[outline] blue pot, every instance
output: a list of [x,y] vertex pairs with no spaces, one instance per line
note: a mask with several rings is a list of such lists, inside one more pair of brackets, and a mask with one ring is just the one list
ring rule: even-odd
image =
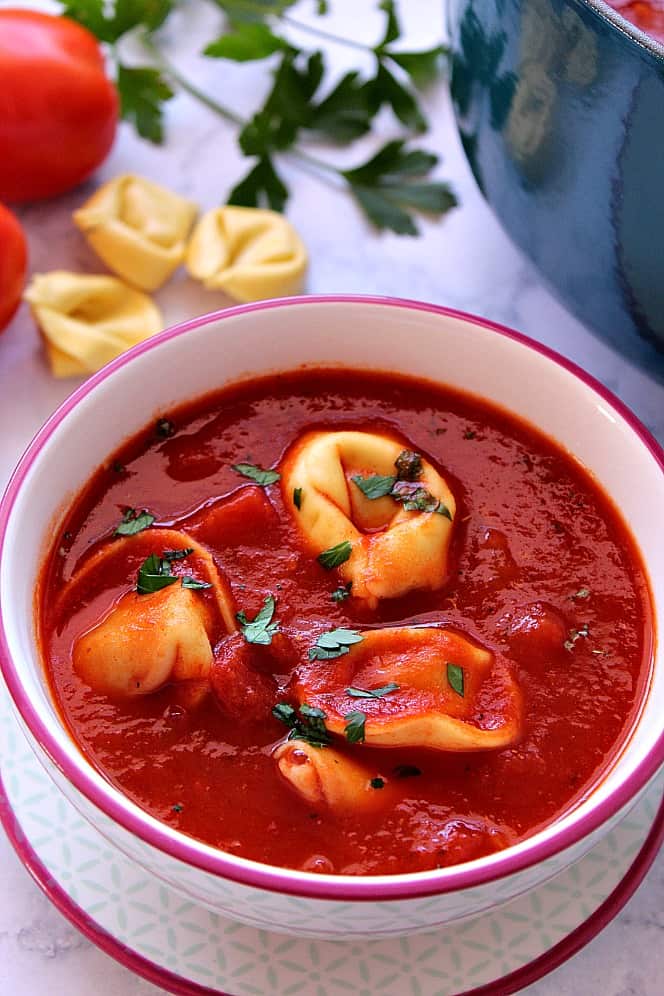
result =
[[513,239],[583,321],[630,353],[664,366],[654,350],[664,351],[664,47],[635,28],[599,0],[448,0],[448,19],[453,52],[451,90],[463,147],[482,191]]

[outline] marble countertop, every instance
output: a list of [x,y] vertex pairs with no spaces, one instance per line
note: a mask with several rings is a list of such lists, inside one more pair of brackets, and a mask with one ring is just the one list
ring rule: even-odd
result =
[[[509,325],[571,357],[624,400],[660,440],[664,440],[664,360],[637,361],[616,351],[571,316],[542,283],[533,267],[511,244],[479,194],[456,137],[445,87],[441,85],[425,99],[433,128],[423,144],[443,154],[440,174],[452,182],[462,205],[440,222],[423,222],[420,240],[373,234],[345,195],[285,160],[282,170],[295,194],[287,212],[311,251],[308,291],[386,294],[422,299],[470,311]],[[245,170],[228,126],[181,95],[168,105],[168,142],[162,149],[150,146],[122,127],[112,155],[92,183],[52,202],[27,206],[19,212],[28,234],[33,273],[59,268],[98,272],[103,270],[70,221],[71,211],[83,202],[95,184],[122,172],[137,172],[163,182],[206,207],[222,202],[233,181]],[[48,991],[69,996],[146,996],[159,990],[129,973],[86,941],[49,903],[19,863],[4,836],[0,835],[0,992],[32,996]],[[664,854],[660,855],[641,888],[616,920],[579,955],[528,991],[539,996],[586,993],[607,996],[659,996],[664,986],[663,912]],[[0,339],[0,488],[5,483],[22,450],[42,422],[79,382],[54,380],[48,372],[33,323],[24,305]],[[172,56],[213,93],[223,87],[225,102],[247,111],[268,81],[263,67],[235,66],[196,60],[197,39],[208,32],[212,9],[194,4],[184,12],[186,31],[176,24],[168,42]],[[223,295],[205,291],[181,274],[156,295],[168,323],[228,305]],[[376,33],[375,6],[370,0],[335,0],[339,22],[359,37]],[[409,33],[414,44],[430,41],[440,6],[427,0],[407,6]],[[346,52],[331,52],[336,69],[350,64]]]

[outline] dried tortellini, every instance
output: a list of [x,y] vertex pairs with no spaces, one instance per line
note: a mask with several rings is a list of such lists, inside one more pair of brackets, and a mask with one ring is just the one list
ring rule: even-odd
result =
[[74,221],[95,251],[110,269],[132,284],[144,290],[152,291],[161,286],[184,260],[188,237],[198,211],[195,204],[159,185],[141,177],[132,175],[121,175],[99,188],[85,204],[73,214]]
[[[456,508],[455,500],[446,482],[430,463],[420,458],[416,479],[399,481],[395,494],[410,492],[415,502],[398,500],[390,494],[368,498],[355,479],[376,476],[397,480],[396,462],[405,451],[403,445],[388,436],[370,432],[307,432],[286,455],[282,469],[282,485],[285,504],[291,511],[305,539],[317,557],[342,543],[350,543],[350,555],[337,567],[341,577],[352,584],[352,596],[364,599],[374,608],[381,599],[399,596],[416,589],[437,589],[444,583],[447,572],[447,557]],[[292,497],[296,490],[301,496],[299,507],[294,504]],[[413,510],[410,506],[419,502],[423,509]]]
[[113,277],[104,275],[85,275],[61,271],[34,276],[25,294],[43,339],[49,364],[55,377],[83,376],[92,373],[125,350],[161,330],[163,322],[160,312],[148,296]]
[[238,301],[244,302],[299,293],[302,289],[308,263],[305,247],[291,224],[280,214],[274,211],[252,208],[226,206],[209,211],[198,221],[187,249],[186,266],[192,277],[203,282],[207,288],[223,291]]

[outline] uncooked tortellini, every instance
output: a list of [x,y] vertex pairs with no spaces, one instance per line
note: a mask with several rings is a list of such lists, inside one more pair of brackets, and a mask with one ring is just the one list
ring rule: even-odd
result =
[[104,275],[82,275],[59,270],[50,273],[34,276],[25,294],[44,341],[47,355],[53,374],[57,377],[83,376],[94,372],[125,350],[161,330],[163,323],[161,314],[150,298],[113,277]]
[[238,301],[246,302],[273,297],[292,295],[301,292],[308,263],[305,247],[292,226],[282,215],[274,211],[252,208],[228,206],[211,210],[202,217],[196,226],[187,250],[186,265],[191,275],[204,283],[207,288],[223,291]]
[[73,214],[73,219],[95,251],[109,268],[132,284],[144,290],[152,291],[161,286],[184,260],[188,235],[197,214],[197,205],[155,183],[134,175],[122,175],[100,187],[85,204]]

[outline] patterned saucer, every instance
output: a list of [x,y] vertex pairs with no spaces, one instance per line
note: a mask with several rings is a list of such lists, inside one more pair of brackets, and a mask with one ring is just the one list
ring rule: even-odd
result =
[[450,996],[461,993],[506,996],[555,968],[585,944],[617,914],[649,869],[664,836],[663,772],[624,820],[580,861],[542,886],[492,912],[430,933],[390,940],[350,942],[313,941],[262,931],[220,917],[182,898],[116,850],[82,818],[49,779],[30,750],[11,711],[6,691],[0,688],[0,818],[20,858],[53,902],[79,929],[119,961],[170,992],[182,994],[225,994],[229,996],[349,996],[408,996]]

